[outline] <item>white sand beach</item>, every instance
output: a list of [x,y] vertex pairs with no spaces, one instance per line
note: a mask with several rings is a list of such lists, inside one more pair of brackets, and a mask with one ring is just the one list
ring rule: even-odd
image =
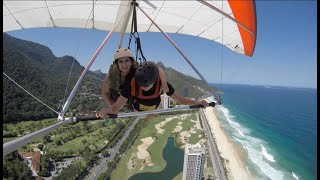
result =
[[174,116],[166,118],[165,119],[165,120],[161,122],[156,125],[155,126],[156,130],[157,128],[157,133],[162,134],[164,131],[162,128],[166,123],[171,121],[172,120],[176,118],[178,118],[182,120],[183,120],[187,119],[185,118],[191,115],[187,114],[181,114],[183,115]]
[[147,165],[151,164],[151,158],[149,152],[147,150],[150,145],[154,142],[154,140],[152,137],[148,137],[140,140],[144,143],[142,144],[137,147],[138,149],[137,158],[139,159],[143,159],[145,160],[145,164]]
[[[230,179],[239,180],[248,180],[254,179],[250,173],[247,170],[242,160],[246,157],[246,152],[239,145],[235,143],[230,141],[226,135],[221,127],[216,114],[216,108],[207,107],[204,112],[208,120],[209,125],[214,138],[215,138],[220,154],[223,158],[227,160],[225,164],[230,176]],[[141,170],[146,166],[153,166],[149,152],[147,151],[148,147],[155,141],[152,137],[148,137],[140,140],[144,142],[137,147],[137,153],[133,153],[128,163],[128,169],[132,169],[135,165],[135,159],[143,159],[144,163],[140,169]],[[173,132],[179,132],[182,142],[186,143],[184,138],[190,136],[190,134],[195,133],[195,129],[201,128],[199,121],[197,116],[198,122],[188,131],[183,131],[181,126],[182,122],[178,122],[178,123]],[[162,127],[168,122],[169,122],[175,118],[179,118],[179,119],[183,120],[189,115],[185,114],[187,115],[173,116],[165,119],[161,122],[155,125],[158,133],[162,134],[164,130]]]
[[139,159],[140,159],[144,160],[142,165],[140,168],[140,170],[144,170],[142,169],[146,166],[150,166],[154,165],[151,160],[151,157],[148,151],[148,147],[154,142],[154,139],[151,137],[146,137],[148,138],[141,139],[142,142],[144,142],[137,147],[138,152],[137,153],[133,153],[127,164],[128,169],[133,169],[136,167],[137,163],[136,161]]
[[239,180],[243,180],[254,179],[252,175],[248,172],[242,160],[246,157],[246,153],[240,145],[230,141],[224,132],[220,125],[220,123],[217,117],[216,112],[216,108],[211,107],[207,107],[204,111],[204,112],[206,116],[214,138],[215,138],[220,154],[224,159],[229,160],[225,164],[230,176],[231,175],[231,179]]

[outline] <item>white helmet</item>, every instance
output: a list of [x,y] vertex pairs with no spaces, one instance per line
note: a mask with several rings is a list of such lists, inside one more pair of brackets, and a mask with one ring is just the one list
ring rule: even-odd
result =
[[114,61],[115,61],[120,58],[124,57],[128,57],[132,58],[133,61],[134,59],[130,50],[130,49],[125,48],[121,48],[119,49],[118,49],[114,55]]

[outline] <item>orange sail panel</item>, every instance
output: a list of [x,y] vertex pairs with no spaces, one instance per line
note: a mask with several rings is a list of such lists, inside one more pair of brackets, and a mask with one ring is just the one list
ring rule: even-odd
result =
[[243,1],[233,0],[229,0],[228,3],[229,3],[235,19],[241,23],[253,32],[253,35],[249,32],[240,26],[238,24],[238,26],[244,46],[245,55],[250,56],[252,56],[254,51],[256,39],[256,19],[255,6],[254,1],[248,0]]

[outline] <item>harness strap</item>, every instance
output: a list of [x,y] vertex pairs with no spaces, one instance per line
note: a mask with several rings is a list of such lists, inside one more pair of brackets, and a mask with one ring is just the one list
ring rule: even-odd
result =
[[131,96],[135,96],[139,98],[140,99],[150,99],[157,98],[159,95],[160,87],[161,83],[160,81],[160,77],[158,77],[156,83],[156,87],[155,91],[152,95],[146,96],[142,94],[142,90],[140,85],[139,87],[135,82],[137,81],[135,81],[135,77],[134,76],[131,80]]
[[[131,26],[131,31],[129,39],[128,49],[130,49],[131,42],[132,36],[135,38],[136,48],[136,62],[139,58],[140,63],[142,63],[141,60],[141,56],[143,61],[146,61],[146,59],[142,52],[141,43],[139,35],[137,28],[137,19],[136,10],[136,6],[138,6],[138,2],[137,4],[134,0],[133,9],[133,16]],[[136,34],[137,36],[134,35]]]

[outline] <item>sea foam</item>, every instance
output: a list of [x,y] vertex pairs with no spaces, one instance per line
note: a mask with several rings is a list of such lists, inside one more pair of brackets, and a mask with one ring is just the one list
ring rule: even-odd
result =
[[[247,150],[249,159],[255,164],[256,164],[263,174],[274,180],[281,180],[285,177],[284,176],[283,172],[271,166],[268,162],[275,162],[274,157],[265,150],[267,149],[261,145],[263,144],[267,144],[260,139],[250,136],[250,130],[241,126],[237,121],[236,123],[236,119],[231,118],[231,114],[229,110],[221,105],[217,109],[222,112],[225,117],[225,122],[226,120],[233,130],[233,133],[238,132],[237,134],[240,134],[240,136],[232,137],[235,139],[240,142],[243,147]],[[261,148],[262,146],[262,150],[261,152]],[[240,138],[235,138],[238,137]]]
[[243,146],[247,146],[248,155],[251,161],[257,165],[263,173],[271,179],[276,180],[282,180],[284,176],[282,172],[278,170],[271,166],[268,162],[264,160],[264,157],[260,151],[256,147],[256,146],[258,142],[254,142],[253,141],[249,142],[241,142],[245,145]]
[[264,157],[268,160],[272,162],[275,162],[275,160],[273,156],[267,152],[266,148],[261,144],[260,144],[262,149],[262,153]]
[[244,137],[245,135],[241,132],[243,131],[238,130],[239,134]]
[[292,176],[297,180],[299,180],[298,176],[293,172],[292,171]]
[[[245,137],[245,133],[246,134],[250,132],[247,128],[242,127],[239,123],[234,120],[236,116],[233,116],[228,109],[222,106],[218,107],[218,110],[223,113],[224,116],[227,121],[236,132],[243,137]],[[235,133],[234,135],[236,135]]]

